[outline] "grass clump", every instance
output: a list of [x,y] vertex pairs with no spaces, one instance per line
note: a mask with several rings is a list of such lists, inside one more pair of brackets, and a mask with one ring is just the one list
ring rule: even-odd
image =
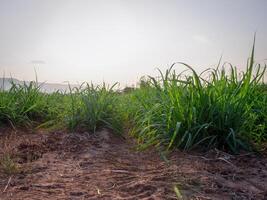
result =
[[10,155],[6,154],[5,155],[4,154],[0,160],[0,168],[5,174],[10,175],[15,174],[19,172],[19,168],[17,164],[14,162]]
[[32,81],[28,83],[18,84],[11,82],[12,87],[8,90],[0,89],[0,125],[10,125],[14,127],[20,126],[21,127],[27,127],[29,128],[38,126],[43,127],[51,126],[59,122],[63,118],[62,113],[64,113],[65,104],[65,94],[57,91],[51,94],[41,92],[41,88],[42,84],[40,84],[36,81]]
[[261,80],[265,72],[266,66],[262,67],[254,64],[254,46],[252,54],[245,72],[238,74],[237,69],[230,65],[229,71],[226,71],[225,65],[221,68],[207,70],[201,74],[197,74],[195,70],[190,66],[184,63],[175,63],[186,66],[191,73],[184,73],[177,74],[174,69],[174,65],[163,74],[160,70],[160,77],[149,77],[140,89],[136,90],[132,100],[139,103],[133,116],[134,120],[133,133],[138,139],[140,144],[140,148],[145,148],[152,145],[164,145],[168,149],[174,147],[186,150],[201,146],[207,148],[217,148],[233,152],[237,152],[241,149],[249,149],[252,142],[257,142],[266,138],[266,117],[267,97],[266,92],[262,92]]
[[104,84],[100,86],[101,85],[95,86],[92,84],[81,85],[81,87],[72,89],[70,93],[70,106],[68,107],[67,118],[67,122],[70,129],[80,128],[95,132],[98,127],[104,127],[112,129],[116,132],[120,132],[122,128],[120,120],[120,114],[117,110],[117,100],[118,94],[113,90],[116,84],[109,88],[109,87]]
[[16,84],[12,82],[12,87],[8,91],[2,90],[0,92],[0,124],[10,124],[14,126],[16,125],[29,126],[34,121],[38,121],[43,116],[42,113],[43,109],[41,109],[42,102],[43,100],[43,96],[40,92],[40,86],[35,82],[31,82],[28,84],[24,83],[23,85]]

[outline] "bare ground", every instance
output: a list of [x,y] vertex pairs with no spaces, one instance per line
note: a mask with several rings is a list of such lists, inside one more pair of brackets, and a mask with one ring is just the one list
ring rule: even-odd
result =
[[171,153],[166,159],[155,151],[151,150],[143,152],[134,151],[134,144],[129,140],[114,135],[105,129],[94,134],[84,133],[44,132],[30,133],[19,132],[8,130],[0,130],[0,145],[1,151],[0,156],[10,155],[18,167],[17,172],[9,175],[5,173],[2,165],[0,173],[0,199],[10,199],[14,200],[23,199],[116,199],[146,200],[159,199],[177,199],[174,190],[174,185],[178,188],[184,199],[267,199],[267,159],[265,155],[247,154],[233,156],[214,150],[207,153],[192,152],[188,153],[178,152]]

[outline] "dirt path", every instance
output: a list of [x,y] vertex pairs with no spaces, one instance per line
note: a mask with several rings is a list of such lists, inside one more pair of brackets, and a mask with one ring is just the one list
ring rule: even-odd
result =
[[237,156],[233,157],[217,151],[212,151],[207,154],[174,152],[169,157],[169,162],[164,161],[158,153],[151,151],[137,152],[133,149],[134,145],[123,139],[113,135],[105,129],[93,135],[86,133],[69,134],[58,132],[51,133],[23,134],[23,136],[11,136],[7,139],[1,138],[1,148],[12,153],[21,170],[17,175],[9,176],[0,171],[0,199],[51,199],[130,199],[135,200],[144,199],[177,199],[173,187],[177,186],[185,199],[267,199],[267,159],[255,155]]

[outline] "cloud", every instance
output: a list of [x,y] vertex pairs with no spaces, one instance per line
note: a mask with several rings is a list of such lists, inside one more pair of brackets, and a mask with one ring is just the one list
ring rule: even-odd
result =
[[31,64],[46,64],[46,62],[42,60],[33,60],[32,59]]
[[202,35],[194,35],[193,38],[193,40],[199,43],[204,44],[210,44],[211,42],[206,36]]

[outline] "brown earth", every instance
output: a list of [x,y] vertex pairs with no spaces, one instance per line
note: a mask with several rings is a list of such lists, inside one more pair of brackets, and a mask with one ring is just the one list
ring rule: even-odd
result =
[[7,175],[2,164],[0,174],[0,199],[22,200],[27,199],[116,199],[146,200],[159,199],[178,199],[174,191],[174,185],[178,188],[184,199],[267,199],[267,156],[252,154],[246,154],[234,156],[215,150],[206,153],[192,152],[188,153],[178,152],[172,152],[167,158],[152,150],[141,152],[136,151],[131,139],[124,139],[105,130],[100,131],[94,134],[84,133],[43,132],[31,133],[18,132],[6,129],[0,131],[0,156],[9,155],[18,167],[14,174]]

